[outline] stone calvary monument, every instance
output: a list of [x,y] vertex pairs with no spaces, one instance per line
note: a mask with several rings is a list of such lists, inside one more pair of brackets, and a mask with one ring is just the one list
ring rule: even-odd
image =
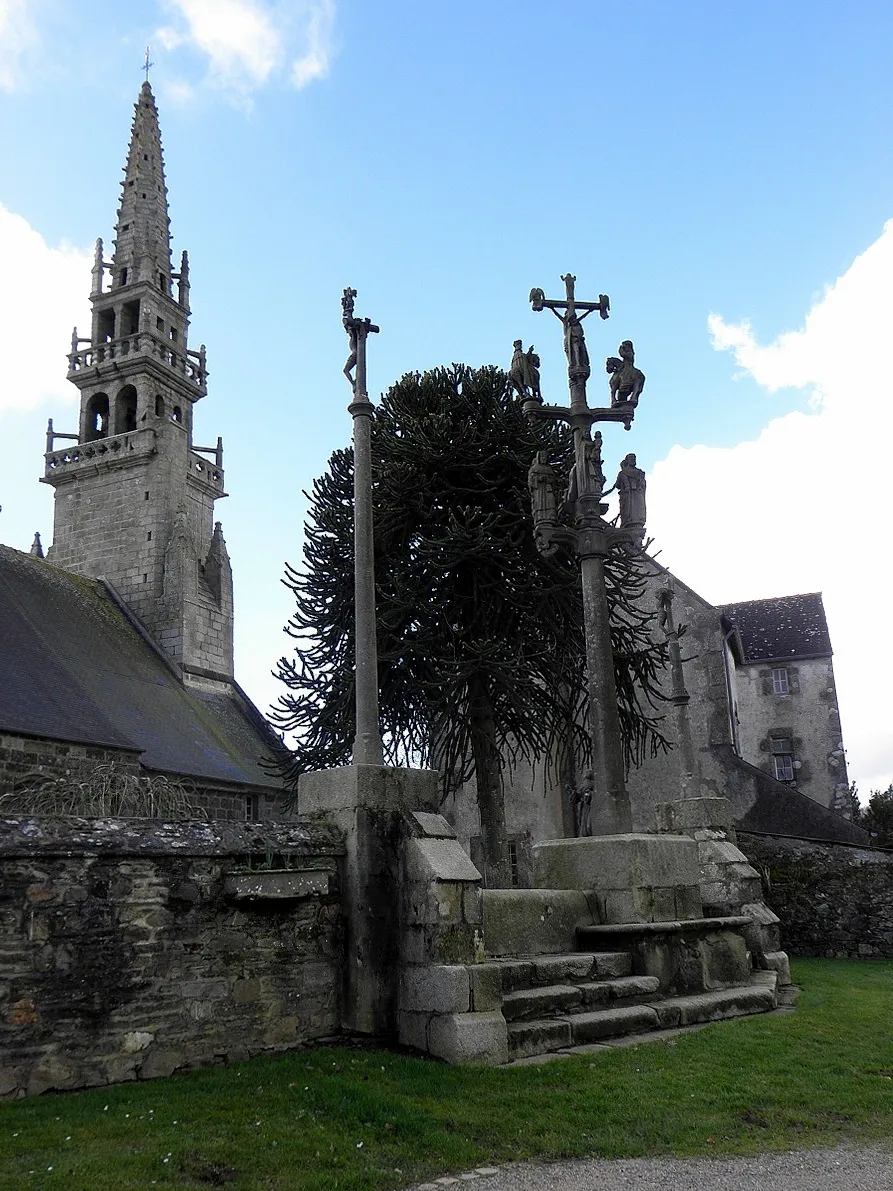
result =
[[[788,982],[786,956],[779,951],[778,920],[761,902],[760,879],[734,844],[730,805],[722,798],[682,797],[698,792],[695,775],[683,791],[669,790],[654,832],[634,832],[626,789],[603,567],[610,549],[640,550],[645,530],[645,476],[631,453],[622,460],[615,485],[606,490],[599,423],[631,425],[645,382],[628,339],[608,362],[610,406],[592,408],[585,391],[591,371],[582,321],[590,314],[610,315],[607,295],[592,303],[576,299],[573,274],[564,274],[565,299],[548,299],[540,288],[530,292],[534,311],[551,310],[562,323],[570,396],[567,407],[543,402],[538,355],[517,339],[508,378],[529,417],[563,421],[574,431],[574,462],[569,477],[560,477],[541,450],[531,464],[528,478],[536,543],[544,555],[568,549],[579,559],[584,606],[593,769],[584,818],[589,835],[534,845],[532,888],[489,889],[439,808],[438,773],[382,766],[377,710],[370,436],[373,408],[366,391],[366,337],[379,328],[354,316],[355,291],[346,289],[341,303],[350,352],[344,371],[353,389],[354,433],[357,735],[351,766],[301,775],[297,809],[337,829],[345,844],[342,908],[347,926],[341,1025],[352,1031],[388,1037],[452,1062],[500,1062],[568,1049],[610,1037],[771,1009],[777,1002],[776,985]],[[616,488],[620,501],[619,525],[605,520],[605,496]],[[665,617],[668,639],[674,632],[669,605]]]
[[[223,444],[197,446],[195,408],[207,393],[207,353],[189,346],[192,282],[185,252],[174,270],[161,139],[154,97],[146,81],[135,106],[111,261],[97,241],[92,274],[90,335],[72,334],[67,376],[81,395],[76,434],[48,429],[42,479],[54,489],[54,542],[46,557],[37,536],[29,554],[0,544],[0,796],[15,795],[0,818],[0,875],[10,909],[0,925],[0,944],[7,959],[0,995],[6,1040],[0,1059],[0,1098],[140,1079],[297,1047],[342,1031],[393,1039],[451,1062],[500,1063],[654,1029],[772,1009],[788,977],[775,917],[761,901],[760,880],[735,844],[728,767],[711,769],[703,691],[723,678],[719,654],[684,663],[680,645],[684,616],[697,643],[718,636],[735,652],[738,697],[720,709],[743,733],[760,697],[763,719],[749,729],[754,750],[761,732],[793,738],[793,698],[813,682],[829,712],[830,642],[818,595],[712,608],[654,564],[659,631],[667,640],[679,764],[649,773],[655,797],[630,805],[619,748],[603,570],[610,550],[640,551],[646,519],[644,473],[629,453],[606,489],[601,425],[631,425],[646,382],[628,339],[606,363],[610,404],[592,409],[585,396],[591,369],[583,323],[593,312],[608,318],[609,300],[579,301],[568,273],[563,300],[532,290],[533,311],[550,310],[562,324],[570,393],[567,406],[543,401],[539,355],[516,339],[508,379],[528,415],[567,423],[575,437],[574,467],[560,476],[543,449],[529,462],[532,532],[542,552],[569,551],[579,562],[585,600],[594,766],[579,791],[572,839],[553,817],[535,835],[530,821],[541,794],[512,804],[535,840],[524,888],[485,888],[455,802],[443,816],[439,773],[383,766],[378,696],[370,445],[374,409],[367,392],[366,347],[378,326],[354,314],[356,291],[341,295],[354,433],[356,730],[351,765],[301,776],[297,819],[275,822],[284,791],[273,770],[282,745],[234,679],[232,574],[215,504],[224,497]],[[140,819],[44,812],[31,796],[56,782],[90,782],[113,772],[143,791],[162,780],[188,778],[205,819],[170,819],[156,807]],[[847,790],[838,721],[831,718],[835,779]],[[794,739],[767,755],[779,773],[796,764]],[[818,805],[774,780],[772,803],[796,801]],[[617,490],[619,522],[605,521],[605,498]]]

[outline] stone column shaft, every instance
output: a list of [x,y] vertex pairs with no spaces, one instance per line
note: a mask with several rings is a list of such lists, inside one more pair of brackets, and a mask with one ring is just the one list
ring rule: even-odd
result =
[[625,785],[625,776],[606,591],[603,554],[586,553],[581,558],[581,570],[589,693],[590,720],[593,754],[593,774],[595,795],[591,809],[593,834],[604,835],[626,833],[632,830],[631,808]]
[[354,538],[355,560],[355,671],[356,733],[353,752],[353,764],[381,766],[382,748],[379,719],[372,493],[371,428],[374,411],[366,390],[366,334],[364,328],[358,331],[355,397],[349,408],[354,420]]

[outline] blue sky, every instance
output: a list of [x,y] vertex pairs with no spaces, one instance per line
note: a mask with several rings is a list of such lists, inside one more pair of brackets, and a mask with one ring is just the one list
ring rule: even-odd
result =
[[63,377],[71,325],[85,323],[92,240],[110,236],[146,42],[164,141],[175,253],[190,250],[194,344],[207,343],[211,391],[196,413],[197,438],[225,437],[228,498],[219,507],[237,578],[237,674],[262,707],[277,693],[268,671],[284,648],[288,595],[278,582],[284,559],[299,560],[305,490],[350,433],[339,298],[346,284],[359,289],[357,310],[383,327],[370,345],[369,382],[373,396],[403,372],[455,361],[508,363],[516,336],[538,346],[546,400],[564,400],[560,328],[526,303],[533,284],[557,295],[563,271],[575,272],[579,296],[611,295],[611,321],[587,324],[593,360],[632,337],[648,383],[634,430],[606,432],[606,472],[630,449],[649,472],[650,522],[666,563],[709,599],[721,601],[821,589],[829,609],[849,766],[863,793],[893,779],[892,704],[875,657],[889,590],[886,458],[891,442],[891,379],[893,163],[890,152],[892,7],[882,3],[569,3],[361,0],[135,0],[118,7],[87,0],[0,0],[0,233],[6,361],[0,399],[0,540],[26,549],[36,528],[51,541],[51,491],[37,482],[47,416],[61,429],[75,426],[76,394]]

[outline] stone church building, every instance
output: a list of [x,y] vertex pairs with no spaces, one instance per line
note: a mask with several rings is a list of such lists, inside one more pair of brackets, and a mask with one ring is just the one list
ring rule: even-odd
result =
[[280,783],[270,768],[278,739],[233,678],[233,579],[220,522],[214,520],[215,501],[225,496],[222,439],[209,448],[196,445],[193,435],[194,405],[207,394],[206,353],[189,345],[190,283],[187,253],[173,269],[162,149],[154,96],[146,82],[136,105],[110,262],[97,240],[91,290],[92,317],[88,335],[73,334],[67,377],[81,392],[77,433],[57,433],[49,422],[43,481],[55,489],[53,542],[44,560],[38,537],[28,555],[0,546],[0,791],[8,791],[48,773],[86,774],[98,763],[135,775],[163,774],[195,789],[195,803],[218,818],[269,818]]
[[[92,273],[90,334],[72,336],[68,377],[81,393],[77,431],[63,434],[48,426],[43,482],[55,489],[53,542],[44,559],[38,538],[29,555],[0,546],[0,794],[24,786],[42,773],[86,773],[99,762],[136,775],[160,774],[192,784],[201,807],[218,818],[273,818],[280,785],[272,765],[279,739],[235,681],[233,670],[233,592],[231,567],[214,504],[225,496],[222,439],[202,447],[193,438],[193,409],[207,393],[206,348],[189,346],[190,279],[187,253],[173,267],[163,158],[155,100],[147,81],[137,99],[110,261],[98,240]],[[690,733],[695,775],[684,773],[683,748],[647,761],[629,776],[637,828],[652,828],[655,807],[695,780],[703,791],[731,796],[740,823],[798,834],[848,836],[846,769],[833,676],[831,647],[820,594],[804,595],[714,607],[651,561],[647,598],[656,608],[669,584],[673,590],[675,623],[688,626],[681,643],[686,662],[664,727],[676,745]],[[514,838],[529,841],[575,834],[574,790],[537,771],[519,770],[507,775],[506,805]],[[446,809],[473,855],[479,833],[473,787]]]

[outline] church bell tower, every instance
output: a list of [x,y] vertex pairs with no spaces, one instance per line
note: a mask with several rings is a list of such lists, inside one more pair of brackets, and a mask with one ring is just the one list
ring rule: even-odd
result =
[[49,423],[44,481],[55,488],[54,539],[47,558],[74,573],[107,580],[136,617],[190,679],[232,679],[233,670],[232,574],[219,522],[214,524],[214,502],[225,495],[221,438],[213,448],[193,445],[194,406],[208,392],[205,347],[194,352],[188,344],[190,282],[187,253],[183,252],[178,273],[172,267],[167,196],[157,110],[149,82],[145,82],[136,103],[111,262],[105,262],[102,241],[96,243],[91,292],[92,319],[89,338],[73,332],[68,377],[81,393],[78,434],[57,434]]

